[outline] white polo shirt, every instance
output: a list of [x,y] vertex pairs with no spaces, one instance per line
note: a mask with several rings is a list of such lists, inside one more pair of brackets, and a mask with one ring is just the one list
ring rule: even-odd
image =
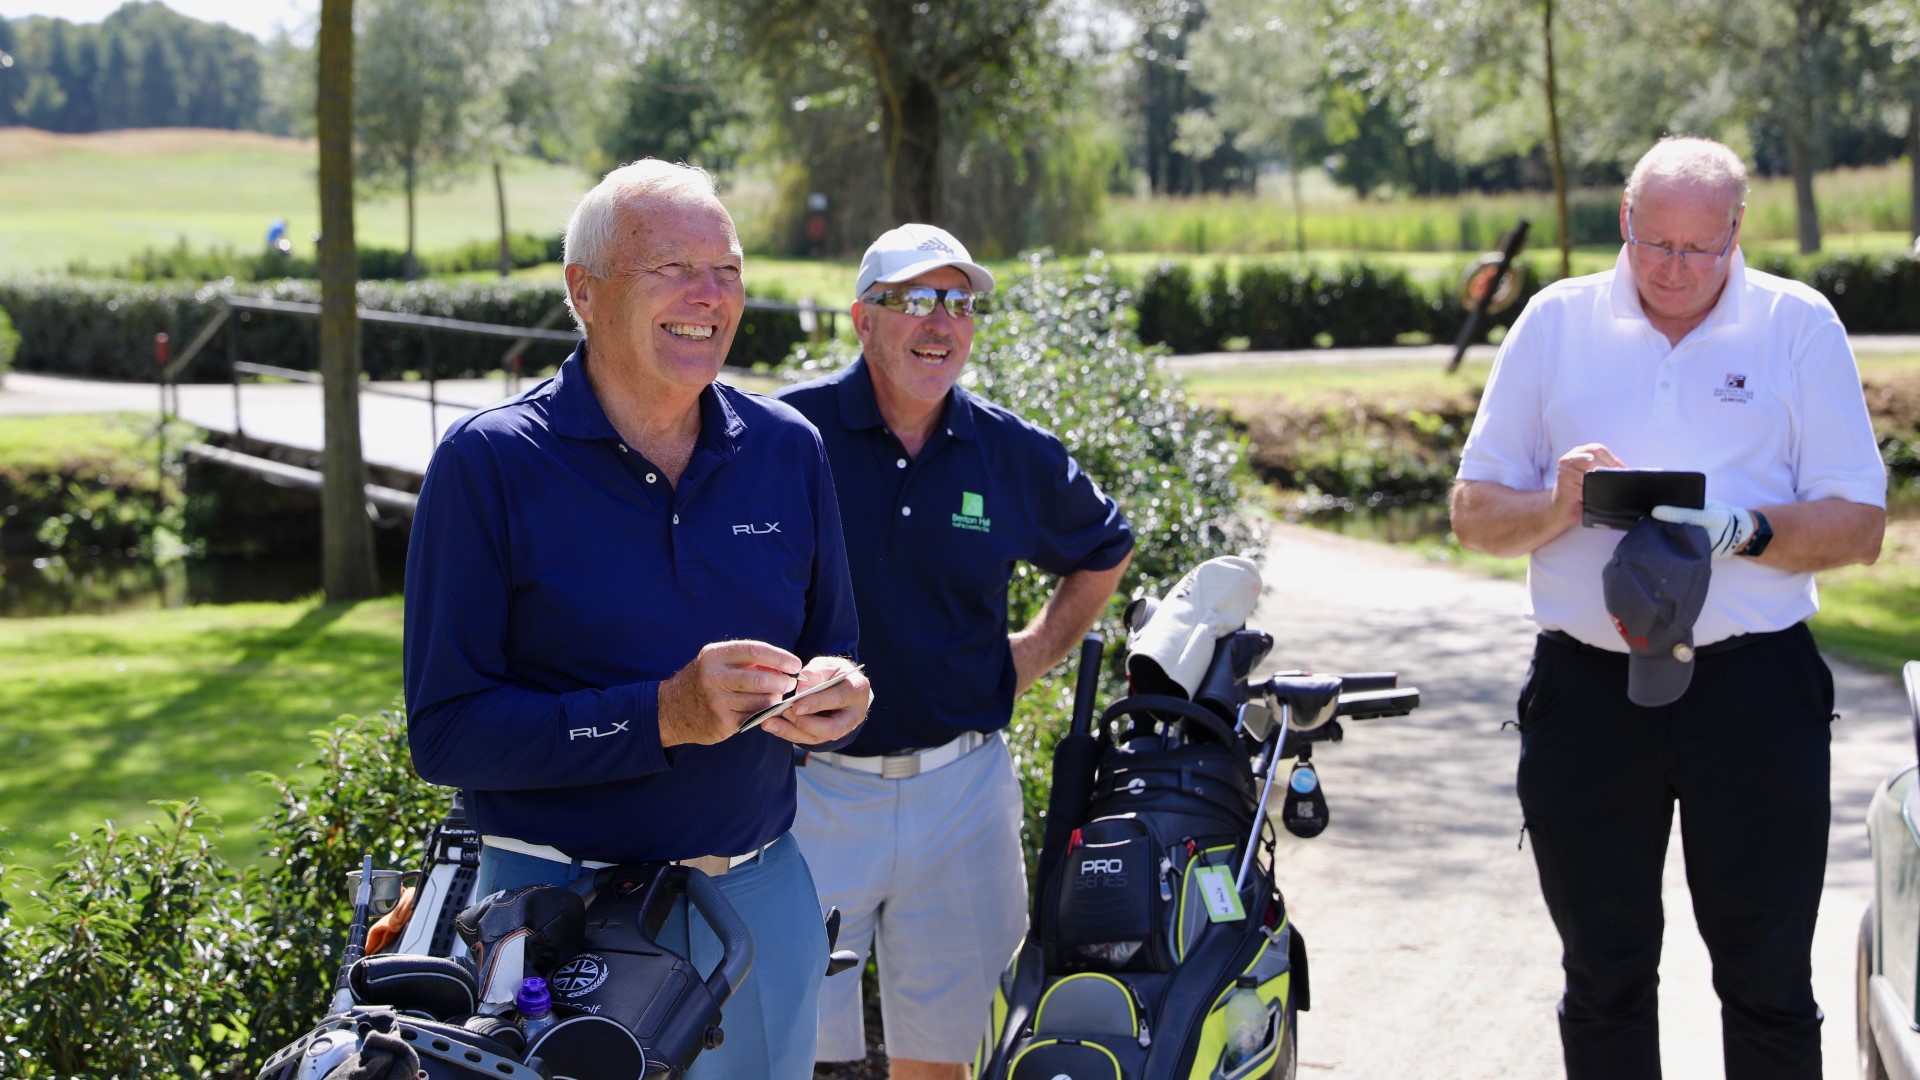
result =
[[[1465,447],[1459,477],[1531,492],[1551,488],[1559,457],[1579,444],[1603,443],[1628,466],[1700,471],[1706,475],[1708,499],[1748,508],[1827,498],[1885,507],[1886,478],[1845,331],[1827,300],[1809,286],[1747,268],[1737,248],[1722,296],[1704,322],[1673,347],[1643,314],[1624,245],[1613,271],[1555,282],[1532,300],[1502,344]],[[1576,526],[1530,554],[1530,616],[1544,629],[1558,629],[1599,648],[1626,651],[1605,610],[1601,574],[1622,532]],[[1818,610],[1813,574],[1788,572],[1737,556],[1715,562],[1707,600],[1693,632],[1698,646],[1739,634],[1785,629]]]

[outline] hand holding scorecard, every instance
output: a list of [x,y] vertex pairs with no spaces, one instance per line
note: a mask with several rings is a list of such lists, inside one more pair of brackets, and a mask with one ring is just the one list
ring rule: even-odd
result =
[[802,691],[798,691],[755,713],[744,722],[738,730],[743,732],[758,727],[767,720],[785,712],[800,700],[841,684],[853,673],[863,670],[861,666],[856,666],[826,681]]
[[1602,467],[1584,473],[1582,526],[1629,530],[1657,505],[1668,505],[1697,509],[1705,506],[1705,476],[1701,472]]

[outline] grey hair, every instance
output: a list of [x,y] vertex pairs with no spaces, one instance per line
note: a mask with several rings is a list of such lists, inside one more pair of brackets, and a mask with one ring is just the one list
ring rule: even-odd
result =
[[[592,278],[605,278],[612,270],[611,262],[618,237],[619,207],[634,200],[651,197],[719,202],[717,188],[711,174],[696,166],[648,158],[617,167],[581,198],[571,215],[564,234],[563,265],[581,265]],[[576,310],[573,317],[583,335],[587,331]],[[567,294],[568,307],[572,309],[571,290]]]
[[1685,136],[1668,136],[1656,143],[1636,164],[1626,183],[1626,199],[1630,205],[1637,202],[1647,183],[1657,179],[1701,184],[1722,193],[1731,213],[1744,201],[1749,189],[1747,171],[1739,156],[1724,144],[1704,138]]

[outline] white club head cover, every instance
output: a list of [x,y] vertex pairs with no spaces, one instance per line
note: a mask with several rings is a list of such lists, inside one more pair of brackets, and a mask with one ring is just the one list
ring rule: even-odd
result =
[[1146,622],[1130,635],[1127,668],[1136,693],[1171,693],[1173,683],[1183,697],[1191,698],[1204,678],[1218,639],[1241,628],[1256,606],[1263,583],[1257,567],[1251,560],[1240,556],[1223,556],[1208,560],[1188,572],[1153,610]]

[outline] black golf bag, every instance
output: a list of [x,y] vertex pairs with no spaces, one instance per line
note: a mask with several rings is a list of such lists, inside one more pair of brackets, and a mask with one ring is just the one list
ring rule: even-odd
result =
[[[1234,707],[1245,700],[1246,675],[1271,646],[1270,637],[1244,632],[1221,638],[1207,684],[1239,688],[1239,701],[1206,704],[1168,695],[1127,696],[1091,720],[1101,643],[1092,635],[1082,651],[1073,726],[1056,748],[1048,823],[1034,890],[1032,929],[1003,975],[975,1067],[976,1077],[1021,1080],[1055,1078],[1269,1077],[1291,1075],[1294,1015],[1308,1004],[1306,951],[1271,877],[1273,834],[1263,821],[1257,830],[1258,793],[1250,759],[1257,745],[1234,729]],[[1227,1036],[1224,1006],[1230,992],[1249,983],[1267,1009],[1259,1051],[1223,1070]],[[1250,843],[1257,851],[1242,884],[1235,885]]]
[[[331,1077],[461,1080],[482,1077],[552,1080],[635,1080],[679,1076],[699,1053],[721,1044],[721,1007],[746,976],[753,956],[749,932],[712,880],[698,870],[670,864],[634,864],[599,869],[583,892],[547,885],[528,886],[483,896],[451,920],[465,948],[460,958],[396,952],[364,954],[368,893],[362,886],[340,986],[328,1015],[312,1032],[277,1052],[258,1075],[259,1080],[320,1080]],[[722,947],[722,959],[704,978],[689,960],[657,941],[675,902],[682,898],[713,929]],[[523,1026],[509,1004],[524,975],[545,979],[551,990],[551,1017],[546,1026]],[[422,910],[423,935],[438,917]]]

